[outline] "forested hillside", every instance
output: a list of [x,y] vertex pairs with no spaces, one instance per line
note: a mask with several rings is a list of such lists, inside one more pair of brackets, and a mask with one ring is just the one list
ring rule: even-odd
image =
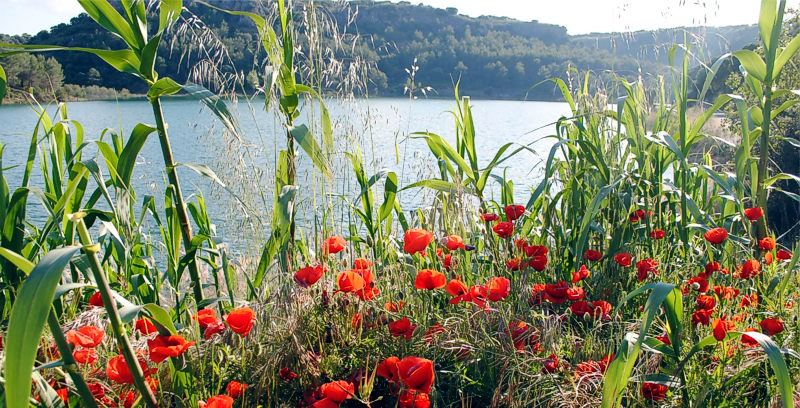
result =
[[[441,9],[404,2],[397,3],[364,1],[342,2],[316,1],[314,15],[339,34],[323,45],[332,57],[346,64],[362,64],[366,86],[357,91],[386,96],[402,95],[410,84],[408,71],[415,60],[419,69],[416,73],[414,87],[432,87],[434,95],[450,96],[454,82],[460,78],[462,91],[476,97],[551,99],[557,97],[551,86],[529,89],[534,84],[552,77],[563,77],[569,67],[598,72],[613,71],[618,75],[662,72],[668,62],[664,45],[683,41],[685,30],[675,29],[618,34],[599,34],[569,36],[565,27],[533,21],[527,22],[507,18],[483,16],[476,18],[460,15],[455,8]],[[183,4],[196,18],[184,12],[184,27],[167,34],[167,41],[162,41],[156,68],[160,72],[181,81],[187,80],[194,69],[194,77],[238,73],[247,92],[253,90],[263,69],[263,54],[258,55],[258,36],[255,26],[246,18],[229,15],[195,1],[188,1]],[[146,92],[142,85],[103,63],[93,55],[81,53],[51,53],[51,57],[62,66],[64,84],[127,89],[135,93]],[[4,41],[115,49],[122,48],[122,41],[103,30],[83,13],[67,22],[32,36],[5,37]],[[707,59],[755,41],[757,33],[755,26],[732,27],[689,30],[686,38],[701,38],[707,49],[703,54]],[[270,10],[261,2],[216,0],[211,2],[227,9],[252,11],[266,15]],[[307,5],[297,1],[295,15],[304,15]],[[25,84],[12,78],[9,85],[25,88]],[[197,63],[209,58],[219,63],[213,65]],[[0,63],[7,65],[21,62],[5,60]],[[211,29],[213,36],[200,28],[204,26]],[[225,54],[220,52],[219,44],[225,44]],[[325,83],[330,88],[337,88],[337,83]],[[204,70],[207,75],[196,75]]]

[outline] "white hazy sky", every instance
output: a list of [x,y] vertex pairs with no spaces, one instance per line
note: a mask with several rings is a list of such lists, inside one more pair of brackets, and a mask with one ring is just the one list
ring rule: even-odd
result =
[[[593,32],[627,31],[684,26],[704,25],[715,26],[745,24],[753,24],[757,22],[760,0],[490,0],[410,0],[412,4],[422,3],[436,7],[457,7],[460,13],[472,16],[489,15],[506,16],[526,21],[533,20],[566,26],[570,34],[579,34]],[[75,0],[0,0],[0,33],[11,34],[34,34],[70,19],[82,11]],[[787,7],[798,7],[800,0],[787,0]]]

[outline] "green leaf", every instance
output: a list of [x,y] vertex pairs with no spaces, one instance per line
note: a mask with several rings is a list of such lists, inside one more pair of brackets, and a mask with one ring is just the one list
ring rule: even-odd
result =
[[159,23],[158,34],[162,33],[168,26],[178,20],[182,10],[182,0],[161,0],[159,7]]
[[155,82],[150,88],[147,94],[148,99],[152,101],[162,96],[175,94],[184,88],[169,77],[164,77]]
[[135,50],[139,50],[144,46],[134,34],[129,23],[105,0],[77,0],[91,18],[108,31],[122,38],[131,49]]
[[204,105],[210,109],[232,135],[238,140],[242,140],[241,133],[237,119],[231,112],[225,101],[218,96],[214,94],[204,87],[200,85],[189,83],[182,85],[183,89],[193,98],[201,101]]
[[325,154],[308,128],[304,124],[290,129],[290,133],[299,146],[308,154],[314,164],[326,177],[330,178],[331,174],[329,168],[328,160]]
[[2,66],[0,66],[0,104],[2,104],[2,102],[6,93],[7,85],[7,79],[6,74]]
[[156,79],[155,66],[155,62],[159,44],[161,39],[161,34],[157,34],[147,42],[147,43],[143,48],[140,55],[140,72],[145,79],[149,81]]
[[772,40],[772,34],[773,28],[776,23],[777,14],[776,16],[777,3],[776,0],[762,0],[761,4],[758,24],[762,40],[765,46],[765,50],[770,50],[773,45],[771,42]]
[[50,45],[16,44],[0,43],[0,48],[8,48],[16,50],[14,51],[0,52],[0,57],[8,56],[19,53],[28,52],[74,51],[86,52],[94,54],[119,71],[124,72],[141,77],[139,70],[141,64],[139,59],[133,51],[129,50],[107,50],[77,47],[66,47]]
[[397,176],[395,172],[387,172],[384,190],[384,200],[379,211],[379,219],[382,221],[386,219],[391,213],[393,209],[398,186]]
[[778,382],[778,388],[780,393],[782,404],[784,408],[790,408],[795,407],[793,395],[794,386],[781,350],[777,344],[767,335],[757,332],[747,332],[739,334],[745,334],[757,341],[767,355]]
[[765,62],[758,54],[751,50],[743,49],[733,53],[747,73],[749,75],[757,79],[761,82],[765,82],[767,66]]
[[773,68],[773,73],[772,77],[777,79],[781,72],[784,65],[790,60],[794,57],[800,48],[800,35],[796,35],[780,53],[776,59],[775,64]]
[[5,391],[7,407],[26,407],[30,394],[31,374],[46,319],[51,309],[55,292],[63,271],[72,256],[78,252],[79,248],[74,246],[56,249],[48,252],[35,267],[22,285],[10,315],[6,340],[6,357],[4,371],[6,378]]
[[143,308],[159,331],[160,335],[171,335],[177,333],[177,330],[170,316],[169,312],[160,306],[152,303],[150,303],[143,306]]
[[27,275],[33,270],[34,264],[27,259],[23,257],[15,252],[3,247],[0,247],[0,256],[4,257]]
[[223,187],[225,187],[225,185],[218,177],[213,170],[212,170],[207,166],[202,164],[190,163],[179,163],[181,162],[175,164],[175,166],[184,166],[189,168],[193,170],[199,174],[208,178]]

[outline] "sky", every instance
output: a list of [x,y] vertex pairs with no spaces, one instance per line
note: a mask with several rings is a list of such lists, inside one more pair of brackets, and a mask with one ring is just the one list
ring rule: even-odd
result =
[[[459,13],[475,17],[482,15],[506,16],[526,21],[535,20],[567,27],[568,33],[573,35],[595,32],[628,31],[698,25],[718,26],[756,23],[761,1],[757,0],[491,0],[411,0],[412,5],[421,3],[441,8],[456,7]],[[61,23],[65,23],[82,11],[76,0],[0,0],[0,33],[9,34],[36,33]],[[800,7],[800,0],[787,0],[787,7]]]

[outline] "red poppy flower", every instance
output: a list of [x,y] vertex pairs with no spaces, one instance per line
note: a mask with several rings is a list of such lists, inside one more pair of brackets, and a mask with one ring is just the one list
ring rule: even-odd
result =
[[771,237],[765,237],[759,241],[759,247],[763,250],[767,251],[771,251],[775,248],[776,244],[775,239]]
[[572,283],[574,284],[589,277],[591,272],[587,269],[585,265],[581,265],[580,269],[576,272],[572,272]]
[[559,361],[556,355],[555,354],[551,354],[544,362],[542,368],[544,372],[551,373],[557,371],[559,363]]
[[463,239],[458,235],[449,235],[444,238],[444,244],[448,250],[453,251],[460,249],[466,249],[465,244],[464,246]]
[[513,221],[521,217],[525,212],[525,207],[521,205],[507,205],[504,210],[508,221]]
[[376,370],[377,375],[385,378],[391,382],[396,382],[400,381],[398,370],[398,366],[399,358],[395,356],[387,358],[381,362],[378,366]]
[[450,299],[450,304],[457,304],[464,300],[464,296],[468,293],[468,288],[464,282],[457,278],[451,280],[447,284],[445,288],[446,292],[454,297]]
[[404,358],[397,363],[399,377],[406,386],[413,391],[425,393],[430,393],[431,387],[435,379],[435,375],[432,361],[414,356],[410,356]]
[[441,288],[445,286],[447,282],[445,275],[440,272],[428,269],[423,269],[418,272],[415,281],[415,287],[418,289],[423,289],[430,290],[437,289]]
[[430,408],[430,400],[428,394],[423,393],[419,393],[408,390],[404,390],[400,395],[398,399],[398,408]]
[[413,228],[406,231],[404,238],[404,251],[412,255],[418,252],[423,252],[433,239],[433,233],[422,229]]
[[584,254],[584,258],[590,261],[597,261],[601,259],[602,257],[602,253],[596,250],[588,249]]
[[531,331],[531,327],[524,322],[520,321],[513,321],[509,323],[509,333],[514,344],[515,349],[522,351],[525,345],[530,338],[529,334]]
[[321,265],[317,265],[315,266],[308,266],[297,271],[294,276],[295,281],[301,286],[306,288],[309,287],[318,281],[323,275],[327,269],[327,268]]
[[480,307],[484,307],[486,302],[487,290],[486,286],[482,285],[474,285],[470,287],[468,294],[464,298],[465,301],[470,301],[474,303]]
[[589,303],[585,301],[577,301],[572,303],[569,308],[573,314],[577,315],[582,317],[586,315],[593,316],[593,310]]
[[242,307],[231,312],[225,319],[227,323],[233,331],[242,337],[246,337],[250,332],[255,321],[255,315],[254,310],[248,307]]
[[760,323],[762,330],[768,335],[772,336],[780,333],[784,331],[784,324],[782,320],[778,318],[764,318]]
[[547,255],[536,255],[528,261],[528,265],[535,270],[540,272],[545,269],[548,261]]
[[434,344],[434,336],[445,332],[445,328],[437,321],[434,325],[430,326],[426,332],[425,337],[425,343],[430,344]]
[[631,264],[632,259],[631,254],[622,252],[624,253],[619,253],[613,257],[616,263],[617,262],[620,266],[625,267],[629,267]]
[[506,267],[510,270],[514,271],[518,271],[523,269],[528,266],[527,262],[520,257],[516,257],[506,261]]
[[656,401],[663,401],[666,397],[666,392],[668,391],[668,387],[664,385],[650,382],[646,382],[642,384],[641,391],[642,396],[644,399]]
[[542,245],[532,245],[528,246],[526,245],[524,249],[526,256],[530,257],[534,257],[544,256],[546,261],[546,256],[549,252],[547,247]]
[[777,259],[782,260],[789,260],[793,257],[792,256],[791,252],[782,249],[777,251],[776,255]]
[[487,282],[486,286],[487,292],[487,296],[489,300],[495,302],[500,301],[504,299],[508,296],[510,289],[510,282],[508,278],[502,277],[493,277]]
[[323,242],[322,249],[324,254],[335,254],[344,250],[346,246],[346,242],[344,238],[340,236],[331,236]]
[[293,372],[287,367],[282,367],[279,371],[279,376],[285,381],[290,381],[296,378],[297,378],[297,374]]
[[720,271],[721,269],[721,265],[717,262],[713,261],[706,263],[705,269],[704,269],[706,274],[710,276],[713,272]]
[[103,307],[104,305],[100,291],[96,292],[90,297],[89,301],[90,305],[98,307]]
[[389,323],[389,330],[393,337],[403,337],[407,340],[411,340],[413,336],[413,333],[417,326],[415,323],[413,326],[408,318],[405,318],[395,321]]
[[713,310],[716,305],[716,301],[714,297],[705,295],[699,295],[696,301],[696,310]]
[[651,272],[654,276],[658,274],[656,267],[658,266],[658,262],[650,258],[649,258],[636,262],[637,272],[639,282],[645,281]]
[[731,287],[725,287],[715,286],[714,291],[717,295],[719,297],[724,300],[730,300],[738,296],[740,293],[739,289]]
[[734,331],[736,328],[734,322],[726,320],[726,315],[721,318],[715,318],[712,324],[713,334],[714,338],[718,341],[723,341],[729,331]]
[[337,279],[337,283],[339,291],[347,293],[351,292],[355,292],[364,289],[366,283],[362,276],[354,270],[350,270],[348,271],[344,271],[339,274]]
[[665,333],[661,335],[656,337],[656,339],[660,341],[666,345],[671,345],[671,342],[667,333]]
[[147,336],[151,334],[157,333],[157,330],[155,326],[149,319],[145,318],[141,318],[136,320],[135,325],[135,330],[144,335]]
[[497,214],[491,213],[484,213],[486,214],[481,214],[480,216],[482,220],[487,222],[491,222],[499,220],[499,216]]
[[507,221],[501,221],[494,225],[492,229],[497,236],[501,238],[508,238],[512,236],[514,228],[512,223]]
[[338,404],[352,397],[355,392],[355,384],[342,380],[327,383],[320,386],[318,390],[322,396]]
[[224,333],[226,327],[224,322],[218,320],[217,322],[206,327],[203,334],[206,341],[216,334]]
[[709,289],[709,285],[708,281],[704,278],[700,276],[697,276],[692,278],[687,281],[687,286],[701,293],[706,293]]
[[752,306],[754,307],[758,305],[758,303],[759,299],[757,294],[755,293],[754,293],[750,295],[744,295],[741,301],[740,306],[742,308]]
[[560,280],[555,284],[549,284],[545,285],[545,296],[547,300],[553,303],[560,304],[566,302],[568,297],[566,292],[571,288],[564,282]]
[[752,222],[757,220],[763,216],[763,210],[759,207],[750,207],[752,208],[745,209],[744,214],[745,213],[746,218]]
[[194,341],[188,342],[181,335],[164,336],[157,336],[153,339],[147,341],[150,354],[150,359],[155,363],[159,363],[169,357],[177,357],[184,353],[190,347],[196,343]]
[[[759,347],[760,343],[752,337],[746,334],[743,334],[741,338],[741,344],[746,347],[751,348]],[[752,328],[748,328],[743,332],[758,332],[756,329]]]
[[[106,370],[106,374],[109,379],[115,382],[123,384],[133,384],[133,377],[123,355],[118,355],[108,360]],[[147,373],[146,364],[143,360],[139,360],[139,364],[144,372]]]
[[199,309],[195,316],[195,320],[196,319],[200,328],[205,330],[209,326],[218,322],[216,315],[214,310],[210,309],[204,309]]
[[128,392],[124,392],[121,396],[121,402],[124,408],[131,408],[133,405],[136,399],[136,395],[135,393],[131,391],[126,391]]
[[233,398],[226,395],[218,395],[210,397],[206,403],[199,402],[200,408],[231,408],[234,402]]
[[95,349],[91,348],[86,348],[78,347],[73,352],[73,357],[77,363],[82,364],[91,364],[95,363],[98,359],[98,355]]
[[595,314],[599,314],[603,316],[609,315],[612,310],[612,306],[609,302],[601,300],[592,302],[592,307],[595,312]]
[[353,265],[354,269],[369,269],[373,266],[373,262],[365,258],[361,257],[355,259]]
[[97,327],[89,325],[81,327],[77,331],[71,330],[67,332],[66,337],[67,342],[76,346],[80,346],[90,348],[94,348],[102,342],[105,336],[105,332]]
[[585,298],[585,293],[583,288],[574,286],[567,289],[566,293],[569,300],[580,300]]
[[243,395],[244,391],[248,388],[248,385],[236,381],[232,381],[226,386],[226,391],[229,396],[233,398],[238,398]]
[[655,229],[650,233],[650,237],[656,240],[660,240],[664,238],[665,236],[665,231],[660,229]]
[[723,242],[727,239],[728,235],[728,231],[726,229],[719,227],[708,230],[704,235],[706,240],[713,245],[717,245]]
[[698,310],[692,314],[692,322],[693,326],[702,325],[706,326],[710,324],[710,319],[713,314],[714,310],[708,310],[702,309]]
[[742,279],[748,279],[757,275],[761,273],[761,266],[759,262],[753,259],[749,259],[741,266],[741,270],[739,272],[739,277]]

